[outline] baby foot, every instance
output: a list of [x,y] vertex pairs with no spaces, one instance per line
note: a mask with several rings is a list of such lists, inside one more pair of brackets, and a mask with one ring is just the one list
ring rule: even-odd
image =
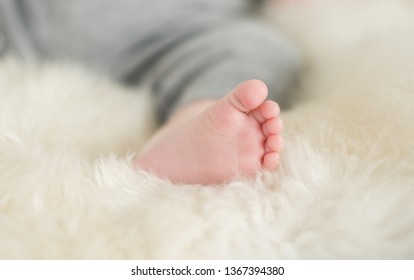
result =
[[264,83],[257,80],[251,80],[240,84],[230,93],[220,100],[213,102],[211,106],[199,113],[195,113],[196,109],[189,110],[176,119],[172,119],[150,142],[140,155],[135,158],[134,162],[135,166],[177,183],[198,184],[214,184],[226,182],[238,175],[245,176],[253,176],[261,169],[273,170],[279,166],[279,152],[282,148],[283,142],[280,134],[283,125],[279,116],[279,107],[274,101],[265,101],[268,93]]

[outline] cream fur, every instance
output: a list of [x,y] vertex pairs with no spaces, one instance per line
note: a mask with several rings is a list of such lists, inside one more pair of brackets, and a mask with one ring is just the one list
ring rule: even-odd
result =
[[282,155],[282,167],[275,173],[260,173],[255,180],[240,179],[222,186],[209,187],[193,186],[176,186],[146,173],[132,170],[130,162],[133,153],[141,147],[154,127],[149,96],[141,89],[126,89],[77,67],[61,64],[39,66],[8,59],[0,62],[0,258],[93,258],[104,259],[133,258],[202,259],[231,258],[270,259],[403,258],[412,259],[414,255],[414,57],[414,32],[413,1],[371,0],[325,5],[316,4],[308,9],[292,8],[271,14],[297,41],[307,54],[307,71],[301,92],[304,98],[299,106],[284,114],[286,147]]

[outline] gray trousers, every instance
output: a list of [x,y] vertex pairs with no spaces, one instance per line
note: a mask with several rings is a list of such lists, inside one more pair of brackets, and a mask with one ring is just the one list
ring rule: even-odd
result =
[[160,118],[165,119],[178,107],[193,101],[208,98],[220,98],[238,83],[248,79],[260,79],[267,83],[271,98],[277,101],[283,106],[290,89],[294,84],[300,70],[300,56],[297,50],[284,36],[257,19],[255,14],[260,1],[242,0],[150,0],[0,0],[0,47],[3,53],[14,53],[23,57],[52,60],[67,60],[79,62],[130,85],[147,84],[153,89]]

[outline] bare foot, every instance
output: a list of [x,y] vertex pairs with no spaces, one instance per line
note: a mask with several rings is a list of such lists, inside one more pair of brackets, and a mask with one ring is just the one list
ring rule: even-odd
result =
[[265,101],[268,93],[267,88],[263,82],[256,80],[251,80],[240,84],[233,91],[223,98],[217,101],[207,101],[194,104],[180,112],[167,123],[150,141],[141,154],[134,159],[135,166],[177,183],[198,184],[215,184],[225,182],[238,175],[252,177],[262,168],[270,170],[276,169],[279,164],[279,152],[282,148],[283,142],[280,134],[283,125],[279,116],[279,107],[274,101]]

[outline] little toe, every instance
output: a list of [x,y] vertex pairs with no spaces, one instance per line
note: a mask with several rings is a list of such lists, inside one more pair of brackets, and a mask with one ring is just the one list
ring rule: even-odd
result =
[[262,130],[264,135],[267,136],[278,134],[283,130],[283,123],[281,119],[279,118],[274,118],[266,121],[262,126]]
[[284,143],[283,138],[279,135],[270,135],[267,139],[265,143],[265,152],[277,152],[283,149]]
[[251,111],[261,105],[266,98],[268,94],[268,90],[266,85],[262,81],[258,80],[250,80],[242,83],[237,86],[227,97],[228,100],[231,105],[240,111],[246,113]]
[[280,157],[278,153],[276,152],[268,152],[270,153],[266,153],[263,157],[262,165],[264,169],[269,170],[275,170],[280,164]]

